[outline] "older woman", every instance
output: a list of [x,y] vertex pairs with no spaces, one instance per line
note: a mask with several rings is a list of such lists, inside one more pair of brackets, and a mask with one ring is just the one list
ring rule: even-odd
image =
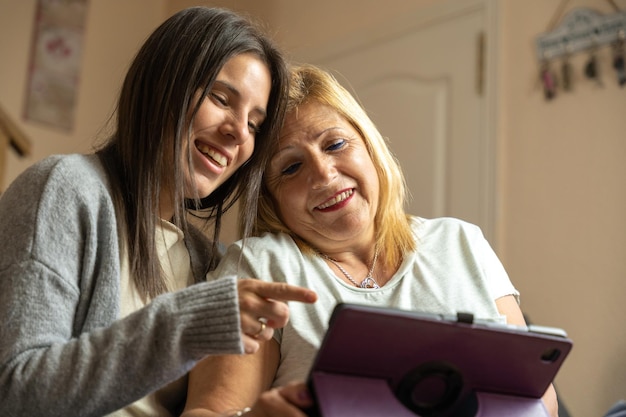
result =
[[[292,82],[287,117],[275,149],[265,171],[256,225],[257,237],[232,245],[216,271],[217,276],[228,274],[290,283],[313,289],[320,296],[315,304],[290,305],[290,322],[255,354],[244,357],[225,356],[207,359],[191,373],[187,404],[188,416],[213,415],[243,408],[230,415],[305,415],[297,409],[308,404],[303,386],[282,393],[268,388],[284,386],[291,381],[305,379],[325,333],[331,312],[338,302],[362,303],[424,312],[453,314],[459,311],[469,311],[479,318],[522,325],[524,321],[518,302],[518,294],[497,257],[477,226],[453,218],[425,219],[407,215],[403,209],[406,192],[401,170],[383,138],[356,100],[328,73],[312,66],[305,65],[292,68]],[[550,414],[557,415],[556,397],[551,386],[544,399]]]

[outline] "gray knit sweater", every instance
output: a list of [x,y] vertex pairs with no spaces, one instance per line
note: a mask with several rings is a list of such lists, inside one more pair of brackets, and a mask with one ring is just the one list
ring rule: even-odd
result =
[[[145,307],[123,319],[118,320],[120,293],[120,266],[115,213],[103,168],[96,155],[70,155],[49,157],[25,171],[0,198],[0,416],[82,416],[101,416],[123,407],[185,374],[200,359],[208,354],[242,353],[236,284],[232,277],[194,285],[184,290],[159,296]],[[202,249],[187,236],[186,243],[193,263]]]

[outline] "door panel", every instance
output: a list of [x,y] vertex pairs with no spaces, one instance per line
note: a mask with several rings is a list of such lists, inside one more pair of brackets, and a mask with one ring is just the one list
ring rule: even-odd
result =
[[488,237],[491,232],[494,200],[491,188],[494,163],[492,155],[485,97],[476,87],[480,35],[486,30],[486,7],[482,2],[457,1],[446,2],[446,6],[430,12],[429,18],[415,25],[404,28],[395,21],[378,28],[375,35],[364,34],[346,42],[343,48],[340,40],[332,46],[333,53],[308,60],[332,71],[341,83],[355,93],[390,144],[403,169],[412,197],[407,207],[409,213],[425,217],[454,216],[479,225]]

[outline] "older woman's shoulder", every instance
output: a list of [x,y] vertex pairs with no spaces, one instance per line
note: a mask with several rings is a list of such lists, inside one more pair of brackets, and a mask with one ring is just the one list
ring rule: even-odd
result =
[[482,234],[481,229],[476,225],[461,219],[452,217],[446,217],[430,218],[430,219],[418,217],[413,217],[412,221],[413,229],[417,231],[420,235],[438,233],[478,234]]
[[252,253],[281,251],[284,253],[288,253],[294,251],[299,251],[295,242],[289,234],[281,233],[265,233],[259,236],[250,237],[233,243],[240,248],[245,248],[245,251]]

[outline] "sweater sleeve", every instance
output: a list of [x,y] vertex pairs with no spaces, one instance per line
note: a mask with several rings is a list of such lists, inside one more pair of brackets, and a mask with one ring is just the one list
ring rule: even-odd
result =
[[88,169],[77,170],[55,160],[46,162],[17,180],[0,199],[0,235],[4,237],[0,254],[0,416],[101,416],[125,406],[185,374],[197,361],[210,354],[239,353],[243,351],[240,332],[236,279],[229,277],[197,284],[180,291],[159,296],[145,307],[122,319],[117,319],[119,307],[119,253],[112,205],[99,175]]
[[[10,324],[3,324],[0,334],[0,416],[39,416],[62,415],[98,416],[114,411],[182,376],[199,360],[208,354],[241,353],[235,279],[224,278],[213,282],[197,284],[184,290],[155,298],[150,304],[125,318],[70,338],[65,335],[65,329],[72,322],[66,309],[33,308],[29,315],[12,315]],[[11,315],[0,301],[0,311],[3,317]]]

